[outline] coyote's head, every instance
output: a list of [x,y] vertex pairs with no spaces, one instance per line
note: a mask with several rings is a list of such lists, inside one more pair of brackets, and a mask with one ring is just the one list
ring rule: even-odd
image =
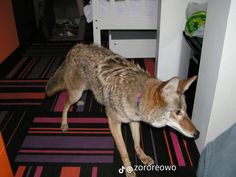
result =
[[162,127],[167,125],[175,129],[183,134],[188,137],[198,138],[200,133],[199,132],[195,127],[190,119],[187,114],[186,111],[187,106],[186,105],[184,93],[189,87],[192,83],[197,77],[195,76],[186,80],[180,80],[176,77],[173,78],[166,82],[163,82],[161,86],[158,87],[153,95],[153,101],[157,103],[155,104],[156,108],[152,109],[153,113],[152,111],[151,119],[149,119],[149,122],[152,126],[157,127]]

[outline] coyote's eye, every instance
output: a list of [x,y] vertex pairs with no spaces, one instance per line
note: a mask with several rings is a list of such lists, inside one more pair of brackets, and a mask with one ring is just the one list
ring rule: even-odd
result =
[[179,110],[174,111],[175,117],[178,121],[182,121],[184,117],[184,112],[183,114],[182,110],[178,109]]
[[175,114],[178,116],[182,115],[182,114],[181,110],[177,110],[176,112],[175,110]]

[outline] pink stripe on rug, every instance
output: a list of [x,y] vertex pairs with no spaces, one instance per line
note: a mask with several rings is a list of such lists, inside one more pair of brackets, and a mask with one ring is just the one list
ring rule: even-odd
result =
[[64,105],[65,102],[68,96],[67,92],[65,91],[64,91],[60,93],[59,98],[58,98],[55,106],[54,109],[55,112],[62,112]]
[[43,169],[43,167],[42,166],[38,166],[36,169],[34,176],[35,177],[40,177],[42,173]]
[[[85,117],[81,118],[71,117],[69,118],[68,119],[68,123],[108,123],[107,118],[103,117],[97,118]],[[34,122],[35,123],[61,123],[61,117],[35,117]]]
[[97,173],[98,167],[93,167],[92,170],[92,176],[90,177],[97,177]]
[[181,149],[179,143],[177,136],[174,132],[170,131],[170,135],[173,143],[174,148],[178,163],[179,166],[184,166],[186,165],[185,162]]
[[40,150],[34,149],[22,149],[18,151],[21,153],[38,153],[38,154],[42,153],[47,154],[59,154],[57,153],[64,154],[113,154],[113,150],[44,150],[38,149]]

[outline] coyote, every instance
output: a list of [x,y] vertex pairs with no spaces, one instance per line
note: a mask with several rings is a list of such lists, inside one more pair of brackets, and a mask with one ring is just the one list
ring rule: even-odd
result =
[[[68,94],[68,98],[65,103],[62,115],[61,127],[62,131],[68,131],[67,114],[68,110],[71,105],[78,102],[84,90],[91,90],[99,103],[105,106],[108,119],[109,127],[121,156],[125,168],[130,167],[131,164],[122,135],[121,128],[121,123],[129,123],[134,141],[134,147],[138,156],[143,163],[147,165],[154,164],[154,160],[149,156],[145,154],[140,145],[140,121],[150,124],[151,126],[158,127],[170,126],[188,137],[198,138],[199,132],[192,123],[186,112],[186,106],[184,93],[196,78],[196,76],[186,80],[180,80],[176,77],[164,82],[153,77],[140,67],[133,62],[129,61],[121,56],[105,48],[93,45],[76,44],[68,53],[65,60],[55,73],[49,80],[46,87],[46,95],[51,96],[62,90],[67,90]],[[135,171],[126,171],[126,177],[136,177]]]

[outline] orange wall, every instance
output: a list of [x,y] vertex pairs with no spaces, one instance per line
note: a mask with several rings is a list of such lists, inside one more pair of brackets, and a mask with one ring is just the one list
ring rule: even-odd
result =
[[14,176],[11,168],[10,163],[8,159],[8,158],[5,147],[2,137],[1,133],[0,132],[0,171],[1,177],[12,177]]
[[0,63],[5,59],[19,46],[19,42],[17,34],[15,20],[13,12],[12,3],[12,1],[10,0],[0,0]]

